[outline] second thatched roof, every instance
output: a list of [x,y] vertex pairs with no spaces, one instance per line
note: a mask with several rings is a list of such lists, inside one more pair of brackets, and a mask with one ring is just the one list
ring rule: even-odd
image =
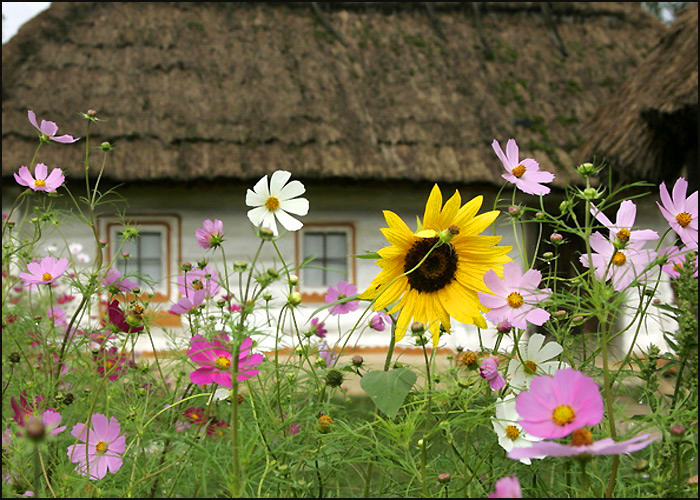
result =
[[685,8],[680,14],[668,33],[663,36],[654,49],[615,96],[603,104],[583,130],[590,137],[582,149],[582,157],[596,157],[609,163],[619,178],[624,181],[641,180],[656,182],[671,180],[679,175],[682,167],[687,166],[691,171],[688,175],[697,175],[698,124],[698,7],[696,3]]
[[[580,2],[424,3],[361,2],[313,3],[54,3],[3,46],[3,177],[31,160],[37,137],[25,118],[29,108],[41,119],[57,121],[61,133],[84,135],[85,123],[77,114],[93,107],[104,121],[94,128],[94,141],[108,140],[117,145],[104,176],[116,181],[186,181],[218,178],[251,179],[283,167],[306,179],[402,180],[500,184],[502,169],[490,146],[491,140],[516,137],[525,155],[538,159],[543,168],[555,172],[560,186],[572,180],[570,151],[583,142],[577,127],[630,75],[666,28],[637,4]],[[41,150],[40,161],[64,168],[69,176],[81,176],[81,147],[52,145]]]

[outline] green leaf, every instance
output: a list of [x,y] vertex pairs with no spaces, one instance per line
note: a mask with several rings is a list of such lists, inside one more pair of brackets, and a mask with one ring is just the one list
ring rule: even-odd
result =
[[352,256],[359,259],[376,260],[383,258],[376,252],[372,252],[366,251],[365,252],[364,254],[353,254]]
[[360,382],[361,387],[370,397],[377,408],[391,418],[395,417],[409,392],[415,383],[417,378],[416,374],[408,368],[401,368],[388,371],[383,371],[375,370],[364,375]]

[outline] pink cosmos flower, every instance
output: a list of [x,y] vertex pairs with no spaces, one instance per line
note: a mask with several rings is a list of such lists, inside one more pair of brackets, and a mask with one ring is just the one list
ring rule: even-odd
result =
[[116,381],[119,377],[127,372],[129,368],[135,368],[136,364],[123,353],[119,353],[118,348],[114,346],[109,349],[101,351],[97,356],[96,360],[97,366],[97,372],[101,374],[103,377],[109,374],[108,379],[111,381]]
[[498,359],[494,357],[490,357],[486,358],[483,358],[480,367],[480,375],[488,381],[491,390],[498,390],[505,386],[505,379],[498,371]]
[[550,314],[536,305],[548,299],[551,293],[550,289],[538,289],[542,276],[539,270],[530,269],[523,274],[519,264],[515,262],[510,262],[504,265],[504,279],[500,279],[494,270],[490,270],[485,273],[483,280],[492,293],[478,292],[479,299],[485,307],[492,308],[485,315],[491,322],[498,325],[506,323],[517,328],[526,329],[528,322],[535,325],[540,326],[550,319]]
[[596,382],[575,369],[564,369],[556,372],[554,376],[540,376],[534,377],[527,392],[522,392],[516,396],[516,410],[521,418],[518,422],[529,434],[547,439],[561,438],[582,427],[598,425],[603,417],[603,401]]
[[317,318],[313,318],[311,321],[311,327],[310,331],[315,335],[320,338],[325,338],[327,331],[325,327],[325,323],[321,321]]
[[10,401],[14,413],[13,418],[20,427],[24,427],[30,418],[34,417],[38,406],[45,398],[42,394],[35,397],[34,404],[29,403],[26,398],[26,391],[22,391],[18,404],[13,396]]
[[190,297],[181,297],[178,302],[167,311],[172,314],[187,314],[196,311],[196,308],[204,302],[205,294],[205,289],[190,292]]
[[[671,246],[661,250],[659,253],[661,255],[666,254],[669,262],[661,267],[662,271],[664,272],[672,278],[679,278],[681,270],[686,263],[686,259],[688,251],[681,250],[676,246]],[[693,277],[698,278],[698,256],[695,252],[695,270]]]
[[23,186],[27,186],[34,191],[43,191],[52,193],[65,182],[65,178],[60,168],[53,168],[50,174],[47,177],[48,169],[44,163],[38,163],[35,167],[34,176],[32,176],[27,166],[21,166],[18,172],[13,174],[17,183]]
[[130,325],[126,320],[126,316],[119,306],[119,301],[115,299],[110,302],[108,308],[109,320],[114,330],[126,333],[136,333],[141,332],[144,328],[144,326],[138,326],[138,327]]
[[[649,272],[642,273],[648,264],[653,260],[654,256],[650,250],[631,246],[621,249],[617,249],[612,242],[606,239],[601,233],[597,232],[592,234],[589,241],[594,252],[591,257],[592,265],[595,269],[595,274],[598,279],[605,281],[612,279],[615,291],[623,290],[635,279],[642,281],[648,276]],[[580,263],[586,267],[591,267],[587,253],[580,256]]]
[[[351,296],[357,295],[358,290],[356,286],[347,282],[341,281],[335,286],[337,287],[330,286],[325,296],[325,303],[328,304],[341,300]],[[359,301],[351,301],[332,306],[329,311],[331,315],[341,315],[359,309]]]
[[494,491],[488,495],[488,498],[522,498],[522,493],[520,484],[518,478],[515,475],[499,479],[496,483]]
[[[187,353],[193,362],[201,366],[190,374],[191,381],[198,385],[205,385],[214,382],[226,387],[233,388],[231,371],[232,355],[229,337],[222,332],[211,342],[198,335],[194,336],[191,341],[191,346]],[[249,354],[252,346],[252,339],[246,337],[240,345],[237,381],[244,381],[258,374],[259,370],[254,368],[263,361],[264,356],[260,354]]]
[[688,182],[682,177],[675,182],[671,198],[663,181],[660,187],[660,196],[663,205],[657,204],[662,214],[669,224],[672,229],[676,232],[683,242],[689,249],[698,250],[698,192],[696,191],[686,198]]
[[32,126],[49,139],[61,143],[72,143],[77,141],[81,138],[74,138],[68,134],[56,137],[58,127],[55,122],[42,120],[40,125],[38,125],[35,113],[31,110],[28,110],[28,119]]
[[52,306],[47,309],[47,315],[52,322],[56,325],[60,326],[65,327],[67,326],[66,315],[65,311],[61,308],[56,306]]
[[385,313],[379,310],[370,320],[370,328],[376,331],[384,331],[386,327],[385,325],[391,325],[391,320],[389,316]]
[[[232,304],[231,306],[230,304],[229,311],[232,312],[238,312],[242,311],[242,306],[239,304]],[[224,300],[226,300],[225,298]]]
[[513,449],[507,456],[512,459],[517,459],[547,456],[553,456],[557,457],[583,455],[610,455],[634,452],[644,448],[654,441],[658,440],[660,436],[651,436],[647,434],[640,435],[625,441],[615,442],[611,437],[593,442],[590,432],[586,429],[579,429],[572,434],[572,444],[562,444],[550,441],[542,441],[533,443],[532,447]]
[[79,423],[74,426],[71,433],[74,437],[86,444],[76,444],[67,447],[67,455],[71,462],[78,464],[75,471],[94,480],[98,480],[104,477],[108,471],[116,474],[123,464],[121,455],[126,449],[125,436],[120,436],[120,424],[114,416],[108,421],[106,416],[99,413],[94,413],[91,418],[92,428],[87,427],[84,423]]
[[56,298],[57,303],[61,305],[72,301],[75,300],[75,296],[66,294],[66,295],[61,296]]
[[299,433],[301,428],[298,424],[291,424],[288,430],[288,434],[291,435],[295,435]]
[[27,267],[28,273],[21,272],[19,275],[28,285],[35,285],[51,283],[63,275],[67,269],[69,264],[67,258],[62,258],[57,260],[52,257],[48,256],[43,258],[38,262],[28,262]]
[[207,219],[203,221],[203,227],[195,229],[195,236],[200,247],[207,249],[219,247],[223,241],[223,222],[218,219],[211,220]]
[[318,346],[319,351],[319,355],[324,361],[327,367],[335,366],[334,365],[339,355],[324,341],[326,340],[322,340]]
[[497,140],[492,141],[492,147],[508,173],[502,175],[503,178],[516,185],[516,187],[527,194],[540,195],[545,195],[550,192],[550,188],[540,184],[552,182],[555,176],[551,173],[539,170],[539,164],[536,160],[529,158],[519,161],[519,149],[514,139],[509,139],[506,146],[506,154],[504,154]]
[[183,415],[187,420],[190,424],[198,424],[204,422],[204,417],[206,413],[206,409],[199,407],[193,407],[186,409],[183,413]]
[[[67,428],[64,426],[60,426],[62,415],[58,412],[51,409],[46,409],[41,416],[43,424],[45,429],[45,433],[49,435],[56,435],[60,433]],[[37,417],[29,417],[28,422]]]
[[135,282],[127,278],[122,278],[122,274],[117,268],[111,268],[106,274],[101,284],[107,288],[112,287],[116,288],[122,292],[127,293],[139,288],[139,285]]
[[632,230],[636,217],[636,205],[630,200],[626,200],[621,203],[616,216],[616,222],[613,224],[602,211],[593,205],[591,207],[591,214],[603,225],[609,230],[610,234],[609,239],[612,241],[616,240],[622,244],[626,244],[640,248],[647,242],[657,240],[660,236],[654,231],[649,229],[641,230]]
[[216,436],[221,437],[225,435],[224,429],[230,425],[226,421],[213,417],[207,428],[206,432],[208,436]]
[[220,290],[220,286],[218,282],[218,273],[208,265],[201,269],[194,269],[178,277],[178,286],[181,296],[192,296],[193,291],[200,290],[204,290],[206,297],[214,297]]
[[108,341],[117,338],[108,330],[106,329],[95,332],[89,333],[89,337],[91,341],[90,345],[91,349],[99,349],[102,345]]

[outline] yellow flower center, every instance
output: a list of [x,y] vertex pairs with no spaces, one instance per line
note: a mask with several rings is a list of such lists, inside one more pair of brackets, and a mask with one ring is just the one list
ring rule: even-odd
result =
[[223,356],[219,356],[215,363],[216,367],[222,370],[227,370],[231,367],[231,362],[229,358]]
[[590,431],[582,428],[583,429],[578,429],[572,433],[571,437],[573,438],[571,442],[573,446],[580,446],[591,445],[593,442],[592,435]]
[[521,164],[512,169],[512,173],[516,178],[520,178],[525,173],[526,169],[527,168],[523,165]]
[[673,268],[675,271],[680,273],[682,271],[683,267],[682,263],[674,263]]
[[618,252],[614,255],[613,260],[613,264],[617,266],[621,266],[625,264],[627,259],[626,258],[625,254],[621,252]]
[[45,281],[49,281],[53,279],[52,275],[48,273],[44,273],[42,276],[42,280]]
[[274,211],[278,209],[280,205],[279,199],[275,197],[272,196],[267,199],[265,203],[265,207],[270,211]]
[[536,374],[537,368],[537,364],[532,361],[525,361],[524,366],[525,372],[531,375],[532,375]]
[[627,242],[629,239],[631,234],[629,230],[625,228],[622,228],[621,230],[617,232],[616,236],[619,240],[623,242]]
[[461,365],[470,367],[476,364],[477,360],[477,356],[475,352],[468,350],[458,355],[457,360],[458,365]]
[[194,413],[190,414],[190,419],[193,421],[197,421],[200,417],[201,416],[197,413]]
[[194,290],[199,290],[203,289],[203,284],[199,281],[197,280],[192,283],[192,285]]
[[566,405],[560,405],[555,408],[552,414],[552,420],[558,425],[563,426],[573,421],[575,417],[575,412],[570,406]]
[[523,304],[523,299],[522,295],[517,292],[513,292],[508,295],[507,300],[509,306],[513,308],[518,308],[522,306]]
[[98,453],[103,454],[107,451],[108,447],[107,443],[103,441],[100,441],[96,446],[96,450]]
[[513,425],[509,425],[505,428],[506,436],[513,441],[515,441],[520,435],[520,430],[515,426]]
[[46,182],[44,180],[40,179],[36,179],[35,182],[35,187],[44,187],[46,186]]
[[680,226],[684,228],[686,227],[691,223],[692,217],[689,213],[685,212],[681,212],[683,213],[679,213],[676,217],[676,220]]
[[107,370],[111,369],[114,365],[114,362],[110,360],[107,360],[105,364]]

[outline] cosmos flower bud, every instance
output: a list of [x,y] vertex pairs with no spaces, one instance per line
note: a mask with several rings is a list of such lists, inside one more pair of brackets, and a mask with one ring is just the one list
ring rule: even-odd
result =
[[244,261],[237,261],[233,263],[233,266],[234,272],[245,272],[248,266],[248,263]]
[[272,241],[275,237],[274,233],[271,229],[262,227],[258,231],[258,235],[262,240],[267,241]]
[[535,213],[535,219],[541,220],[545,218],[546,216],[546,214],[538,211],[538,212]]
[[352,358],[352,362],[354,366],[358,367],[362,366],[362,365],[364,361],[363,357],[360,355],[354,355]]
[[290,286],[295,286],[297,285],[299,281],[299,277],[296,275],[289,275],[288,280]]
[[583,194],[583,198],[587,200],[594,200],[596,199],[600,196],[599,191],[592,187],[589,187],[584,189]]
[[425,327],[423,323],[418,321],[416,321],[411,324],[411,331],[416,334],[420,334],[424,332],[425,331]]
[[39,441],[43,439],[45,435],[45,427],[43,422],[41,418],[34,418],[36,417],[30,419],[28,423],[26,424],[27,436],[31,439],[35,441]]
[[320,432],[324,434],[328,433],[332,430],[331,429],[333,422],[333,418],[329,416],[325,415],[323,415],[319,418],[318,423]]
[[512,328],[512,325],[507,321],[502,321],[497,325],[497,329],[498,333],[502,334],[506,334],[510,332]]
[[276,269],[272,268],[269,268],[266,272],[272,279],[276,279],[279,278],[279,273]]
[[105,141],[106,142],[102,142],[100,146],[100,149],[104,151],[110,151],[114,148],[109,142]]
[[14,364],[19,363],[21,358],[20,357],[19,353],[15,352],[11,352],[9,356],[9,361]]
[[192,265],[190,262],[186,261],[181,264],[180,268],[183,272],[187,272],[191,271],[193,266]]
[[557,232],[550,234],[550,238],[549,238],[552,243],[559,244],[563,242],[563,236],[559,233],[555,233]]
[[552,259],[554,256],[555,255],[551,252],[545,252],[542,254],[542,258],[545,259]]
[[449,483],[451,479],[451,475],[448,473],[442,473],[438,475],[438,480],[441,484],[445,484]]
[[508,213],[511,217],[515,218],[519,218],[520,217],[522,213],[522,209],[520,206],[512,205],[508,207]]
[[208,265],[208,261],[206,259],[202,259],[197,262],[197,267],[201,270],[202,270]]
[[87,116],[91,117],[95,117],[97,115],[97,111],[93,109],[88,109],[88,111],[86,113]]
[[672,436],[677,437],[682,437],[685,433],[686,429],[684,426],[680,425],[672,425],[669,429],[670,432]]
[[292,292],[288,297],[288,302],[291,306],[295,307],[302,303],[302,295],[298,292]]
[[557,311],[553,313],[554,317],[561,319],[566,317],[567,313],[565,310],[557,310]]
[[595,174],[596,172],[595,166],[591,163],[581,163],[577,168],[578,173],[582,175],[584,177],[589,177]]
[[265,292],[263,295],[263,299],[266,301],[270,301],[273,298],[271,293],[269,292]]
[[559,208],[561,213],[563,214],[567,212],[573,208],[573,203],[569,200],[565,200],[560,203],[560,204]]

